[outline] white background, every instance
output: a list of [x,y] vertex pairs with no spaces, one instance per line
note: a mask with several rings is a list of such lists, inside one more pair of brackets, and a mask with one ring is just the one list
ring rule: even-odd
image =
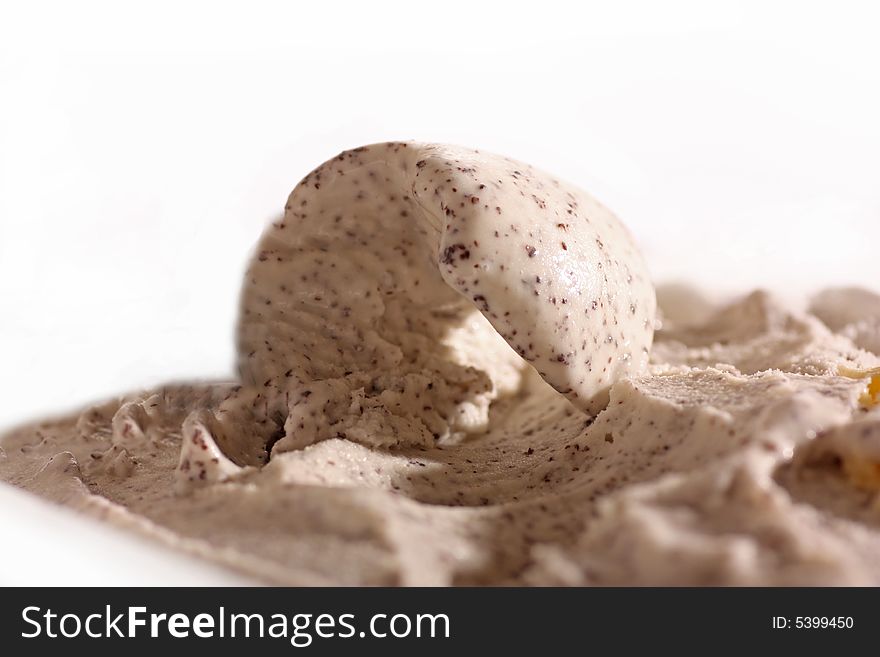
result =
[[24,2],[0,8],[0,428],[45,412],[64,410],[101,397],[175,378],[227,375],[231,372],[233,323],[242,268],[262,226],[282,208],[288,192],[306,172],[341,149],[392,138],[446,141],[502,152],[553,171],[589,189],[620,215],[641,241],[657,281],[682,279],[730,293],[758,285],[797,294],[826,284],[876,281],[880,224],[880,32],[868,4],[754,3],[500,2],[210,2],[96,3]]

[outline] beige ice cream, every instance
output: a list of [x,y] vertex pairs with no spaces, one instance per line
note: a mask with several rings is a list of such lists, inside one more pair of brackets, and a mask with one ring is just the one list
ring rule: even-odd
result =
[[654,289],[631,237],[613,214],[581,190],[514,160],[466,149],[415,143],[389,143],[347,151],[307,175],[289,197],[284,216],[265,231],[245,279],[238,335],[240,381],[172,385],[99,405],[80,414],[19,429],[2,438],[1,479],[270,582],[310,584],[880,584],[880,532],[880,411],[872,410],[877,394],[878,297],[863,291],[829,291],[816,297],[810,313],[794,312],[761,291],[717,309],[683,288],[661,290],[662,327],[655,315]]

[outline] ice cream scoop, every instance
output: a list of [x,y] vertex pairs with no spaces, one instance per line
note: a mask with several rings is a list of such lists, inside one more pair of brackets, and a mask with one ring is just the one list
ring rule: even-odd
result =
[[617,380],[644,370],[653,336],[655,294],[643,260],[629,233],[612,213],[585,192],[516,160],[469,149],[436,144],[384,143],[348,150],[309,173],[290,194],[283,219],[270,226],[260,241],[245,282],[239,331],[239,368],[245,384],[263,387],[271,416],[287,418],[278,449],[301,447],[327,437],[341,436],[376,444],[454,442],[464,434],[485,430],[489,403],[498,395],[517,389],[522,358],[534,367],[544,379],[586,413],[595,414],[607,404],[609,387]]

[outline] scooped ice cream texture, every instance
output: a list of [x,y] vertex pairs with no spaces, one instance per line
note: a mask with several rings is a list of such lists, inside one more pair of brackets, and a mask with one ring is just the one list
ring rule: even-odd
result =
[[464,435],[486,431],[490,401],[518,388],[524,359],[550,384],[586,412],[594,414],[607,405],[609,388],[616,379],[644,370],[653,333],[655,298],[643,260],[620,222],[589,195],[511,159],[453,147],[399,143],[360,148],[342,154],[309,174],[290,195],[283,218],[265,233],[246,278],[239,335],[240,371],[244,384],[257,387],[269,401],[269,412],[287,418],[277,450],[297,449],[336,435],[374,446],[451,444]]
[[17,430],[2,439],[0,478],[271,582],[366,584],[703,584],[880,583],[880,567],[872,556],[880,546],[880,417],[874,408],[879,394],[877,297],[865,291],[830,290],[816,297],[809,313],[794,313],[761,291],[719,309],[681,287],[669,292],[666,323],[655,335],[655,292],[631,235],[610,212],[584,192],[515,160],[466,149],[417,143],[387,143],[350,150],[316,168],[293,189],[282,218],[265,231],[245,277],[238,331],[239,381],[173,385],[96,406],[80,414]]

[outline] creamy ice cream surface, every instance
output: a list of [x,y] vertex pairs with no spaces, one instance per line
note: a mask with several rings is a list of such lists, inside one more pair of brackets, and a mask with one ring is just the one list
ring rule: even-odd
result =
[[17,429],[0,439],[0,479],[270,583],[397,585],[522,584],[880,584],[880,412],[879,297],[865,290],[828,290],[816,296],[807,312],[795,311],[761,291],[719,306],[682,287],[661,289],[659,313],[648,271],[631,236],[615,216],[585,192],[523,163],[478,151],[434,144],[387,143],[346,151],[305,176],[289,197],[284,216],[265,230],[245,277],[238,330],[238,380],[174,384],[100,404],[75,415]]

